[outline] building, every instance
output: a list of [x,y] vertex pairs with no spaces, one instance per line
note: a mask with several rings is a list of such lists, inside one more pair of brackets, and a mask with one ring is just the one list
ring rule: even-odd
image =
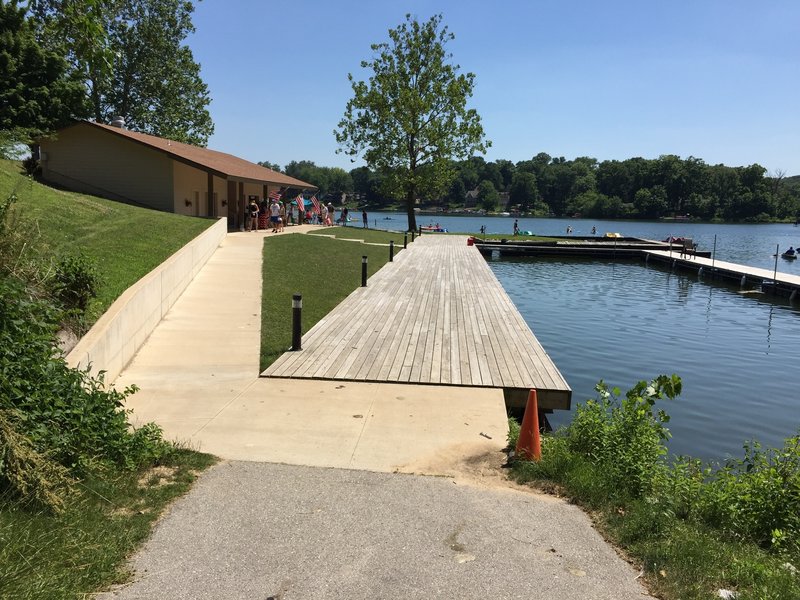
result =
[[315,186],[232,155],[125,129],[120,118],[112,126],[83,120],[59,131],[51,138],[40,141],[40,155],[43,179],[52,184],[71,190],[183,215],[215,217],[227,216],[229,229],[238,229],[242,225],[245,207],[250,198],[262,200],[274,191],[281,191],[285,197],[293,197],[306,190],[316,190]]

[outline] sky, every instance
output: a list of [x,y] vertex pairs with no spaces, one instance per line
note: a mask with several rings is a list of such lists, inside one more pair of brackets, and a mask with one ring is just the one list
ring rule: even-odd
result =
[[195,33],[187,39],[212,97],[210,111],[216,129],[207,146],[253,161],[269,161],[283,167],[293,160],[311,160],[319,166],[353,168],[364,164],[339,153],[333,133],[352,94],[347,73],[362,81],[370,76],[359,64],[372,57],[371,44],[388,41],[388,30],[401,24],[408,12],[423,22],[439,12],[455,39],[446,45],[462,72],[475,73],[475,88],[467,106],[478,111],[491,146],[485,160],[527,160],[541,152],[569,159],[587,155],[601,161],[674,154],[732,166],[760,164],[772,174],[800,175],[800,0],[673,0],[669,2],[598,0],[480,0],[292,0],[201,0],[194,13]]

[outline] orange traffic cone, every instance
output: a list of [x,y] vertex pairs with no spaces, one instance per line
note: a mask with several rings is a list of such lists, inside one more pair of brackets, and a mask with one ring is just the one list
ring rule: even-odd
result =
[[532,459],[538,462],[541,457],[541,449],[539,425],[537,393],[535,389],[531,389],[529,395],[524,414],[516,447],[516,455],[521,458]]

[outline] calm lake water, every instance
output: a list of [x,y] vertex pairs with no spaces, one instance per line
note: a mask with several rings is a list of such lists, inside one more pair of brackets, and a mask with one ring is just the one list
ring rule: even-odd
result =
[[[595,396],[594,385],[601,379],[625,391],[639,380],[676,372],[683,380],[683,394],[674,402],[666,401],[663,406],[671,416],[671,452],[718,460],[730,455],[741,456],[743,441],[753,438],[774,447],[800,428],[800,304],[766,295],[742,294],[737,287],[687,273],[672,273],[667,267],[636,262],[544,258],[489,259],[489,264],[519,310],[573,389],[573,405]],[[717,235],[716,255],[718,259],[773,269],[775,247],[800,246],[800,229],[790,225],[724,225],[559,219],[520,219],[520,229],[544,235],[564,235],[569,224],[577,235],[589,235],[592,225],[601,233],[612,230],[628,236],[662,239],[670,235],[692,237],[702,249],[711,249]],[[514,218],[419,217],[418,223],[438,222],[450,231],[475,232],[484,224],[488,232],[511,233]],[[381,228],[403,229],[406,223],[404,215],[386,213],[370,215]],[[800,264],[779,260],[778,271],[800,274]],[[567,424],[572,414],[558,410],[551,419],[554,425]]]

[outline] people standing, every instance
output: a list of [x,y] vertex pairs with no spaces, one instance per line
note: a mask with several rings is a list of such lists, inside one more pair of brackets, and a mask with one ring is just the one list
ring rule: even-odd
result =
[[284,202],[280,202],[280,214],[278,222],[278,232],[282,232],[287,221],[287,207]]
[[320,225],[327,226],[329,223],[329,211],[327,205],[323,204],[321,207],[321,213],[320,217],[321,221]]
[[277,200],[273,198],[270,208],[270,220],[272,228],[272,233],[277,233],[278,229],[278,224],[280,216],[280,207]]
[[345,227],[347,225],[349,212],[347,207],[345,205],[342,209],[341,216],[342,222]]
[[331,202],[330,201],[327,205],[328,211],[328,219],[327,224],[332,226],[335,222],[335,210]]
[[515,236],[519,235],[519,230],[518,221],[516,218],[513,225],[513,235]]
[[368,215],[366,209],[362,209],[362,227],[364,228],[368,228]]
[[251,199],[248,207],[249,215],[249,231],[256,231],[258,227],[259,208],[255,200]]

